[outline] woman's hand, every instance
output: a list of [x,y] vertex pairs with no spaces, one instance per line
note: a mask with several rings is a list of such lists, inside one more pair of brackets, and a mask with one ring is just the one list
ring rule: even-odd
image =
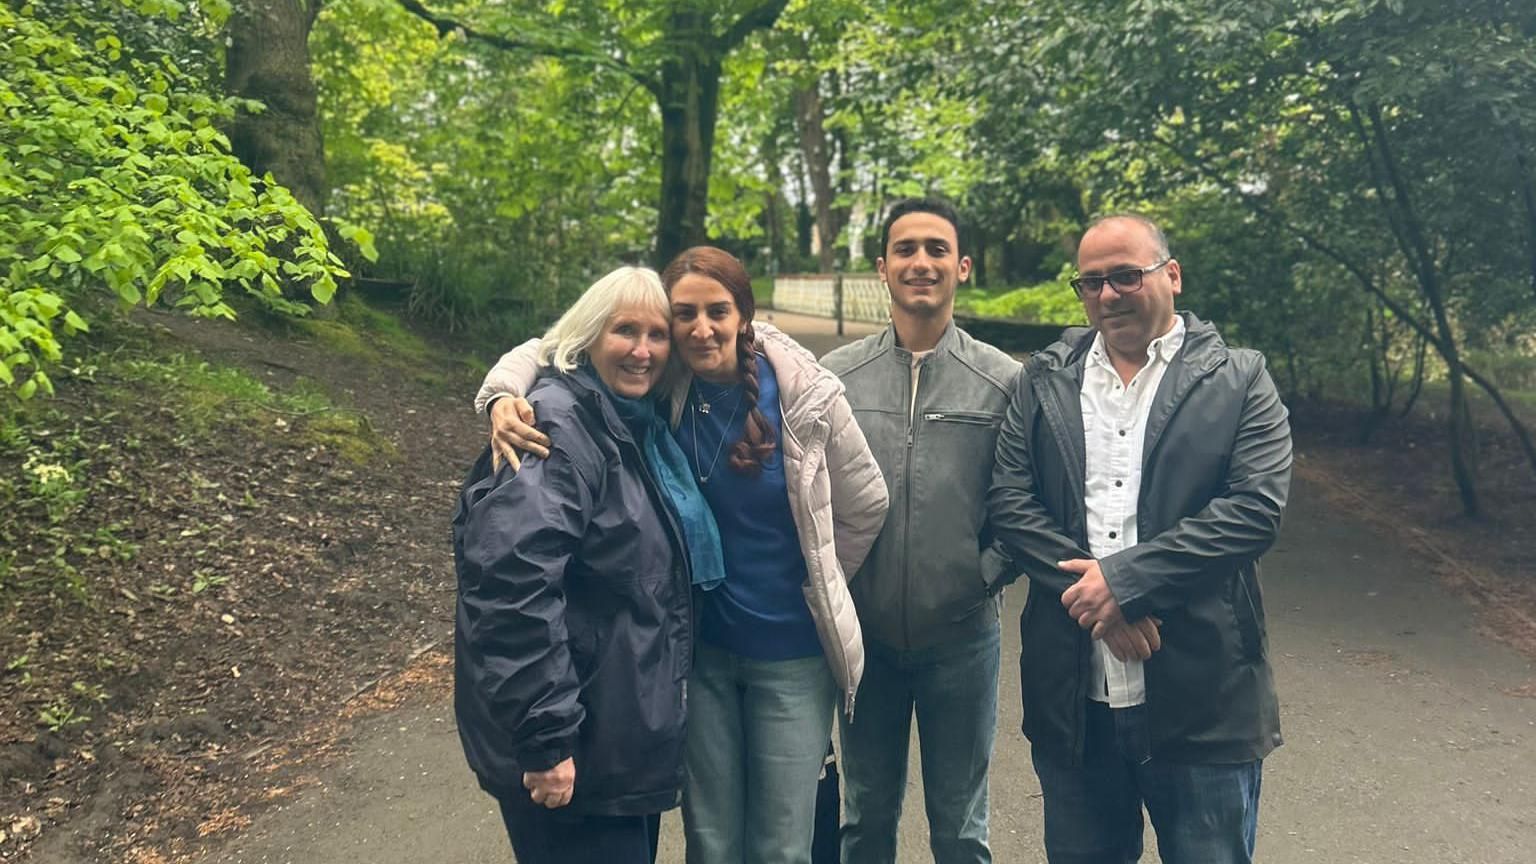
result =
[[493,451],[493,468],[498,470],[503,457],[512,467],[514,472],[521,469],[520,452],[547,459],[549,453],[548,446],[550,442],[548,436],[534,428],[535,417],[530,403],[522,397],[509,395],[498,398],[489,406],[492,423],[491,444]]
[[523,784],[529,791],[532,802],[554,809],[568,805],[572,796],[576,774],[573,758],[568,758],[547,771],[523,772]]

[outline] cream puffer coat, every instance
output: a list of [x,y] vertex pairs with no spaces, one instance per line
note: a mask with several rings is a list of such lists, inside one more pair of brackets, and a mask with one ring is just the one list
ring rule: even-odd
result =
[[[837,376],[820,366],[812,353],[770,324],[754,322],[759,351],[772,366],[778,380],[783,423],[782,450],[790,504],[809,578],[802,587],[830,668],[844,695],[844,711],[852,717],[865,656],[861,629],[847,582],[858,570],[881,529],[889,503],[886,483],[846,399],[844,386]],[[538,374],[537,340],[530,340],[504,355],[487,376],[476,400],[476,409],[483,412],[495,396],[520,395],[530,389]],[[686,404],[687,379],[670,390],[672,422],[675,429]]]

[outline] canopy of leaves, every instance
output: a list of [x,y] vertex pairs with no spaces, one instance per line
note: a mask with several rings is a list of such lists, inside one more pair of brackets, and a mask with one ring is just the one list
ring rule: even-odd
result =
[[218,124],[231,115],[232,106],[182,64],[188,57],[197,68],[197,52],[172,50],[208,41],[227,9],[216,5],[190,10],[170,0],[82,0],[0,6],[0,69],[0,219],[0,382],[24,399],[52,389],[44,367],[61,359],[61,339],[84,329],[89,309],[108,303],[123,305],[164,303],[199,316],[232,316],[225,293],[234,287],[279,310],[299,313],[304,306],[283,296],[284,283],[306,284],[315,300],[328,301],[343,271],[328,251],[322,227],[272,178],[256,178],[233,157]]

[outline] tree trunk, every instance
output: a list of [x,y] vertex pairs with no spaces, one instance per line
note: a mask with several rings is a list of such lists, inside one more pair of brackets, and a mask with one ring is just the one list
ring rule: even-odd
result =
[[1365,345],[1368,355],[1368,364],[1371,389],[1371,405],[1370,410],[1361,426],[1359,440],[1362,445],[1367,445],[1381,423],[1386,417],[1390,409],[1382,363],[1382,357],[1385,352],[1378,341],[1375,325],[1375,313],[1373,307],[1367,305],[1364,327]]
[[1425,376],[1425,363],[1427,358],[1428,340],[1421,334],[1417,340],[1416,344],[1414,366],[1409,393],[1398,416],[1405,419],[1411,412],[1421,392]]
[[317,93],[311,74],[308,38],[323,0],[237,0],[228,27],[230,40],[226,60],[226,88],[232,95],[261,101],[267,108],[261,113],[238,112],[229,134],[234,154],[259,177],[269,172],[317,217],[324,216],[325,176],[324,155],[317,106]]
[[[683,50],[662,64],[658,99],[662,121],[662,157],[661,196],[658,216],[656,266],[662,268],[684,249],[707,242],[708,187],[717,114],[721,68],[720,58],[702,46],[697,50]],[[683,8],[672,13],[670,35],[688,44],[709,38],[706,20],[701,13]]]
[[1432,313],[1438,337],[1437,346],[1447,366],[1449,388],[1449,427],[1452,470],[1466,515],[1477,516],[1480,508],[1476,485],[1473,429],[1466,394],[1466,380],[1455,331],[1450,321],[1439,272],[1405,181],[1398,167],[1380,110],[1373,107],[1366,114],[1370,134],[1359,121],[1359,112],[1353,114],[1369,154],[1374,152],[1376,158],[1369,160],[1376,171],[1379,198],[1404,256],[1410,264]]
[[1531,290],[1536,296],[1536,175],[1533,171],[1523,143],[1513,131],[1509,135],[1518,177],[1526,218],[1526,241],[1529,260]]
[[794,96],[794,112],[802,151],[812,187],[816,230],[819,240],[818,265],[821,272],[832,272],[836,266],[836,250],[846,223],[846,213],[835,207],[836,194],[832,178],[832,148],[824,127],[825,111],[817,80],[796,89]]

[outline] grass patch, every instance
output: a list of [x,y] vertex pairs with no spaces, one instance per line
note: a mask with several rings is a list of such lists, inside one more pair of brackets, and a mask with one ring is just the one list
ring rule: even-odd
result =
[[751,279],[751,288],[756,306],[760,309],[773,309],[774,285],[773,276],[760,276]]
[[286,392],[276,391],[242,370],[213,364],[185,354],[172,354],[163,357],[123,359],[112,361],[111,374],[127,385],[114,387],[115,393],[125,405],[142,404],[142,389],[146,386],[161,392],[162,399],[176,401],[178,418],[198,432],[206,432],[220,421],[235,418],[250,418],[257,415],[308,415],[330,410],[332,406],[328,398],[312,385],[301,380],[293,390]]
[[429,361],[433,352],[424,340],[406,327],[398,317],[369,305],[355,293],[347,292],[337,298],[337,316],[332,319],[304,318],[292,322],[296,329],[332,352],[369,361],[399,366],[419,366]]
[[180,353],[158,358],[143,358],[114,361],[113,374],[124,382],[113,395],[125,406],[144,405],[143,389],[150,388],[176,403],[178,423],[193,434],[206,435],[222,423],[241,419],[250,430],[294,432],[300,442],[329,448],[358,465],[380,457],[393,458],[397,449],[374,430],[364,415],[335,406],[327,395],[309,381],[301,378],[289,391],[276,390],[240,369],[213,364]]
[[977,289],[968,289],[957,296],[957,305],[962,311],[979,317],[1018,320],[1035,323],[1069,325],[1085,323],[1085,318],[1081,302],[1068,284],[1051,281],[1029,286],[996,292],[984,292]]
[[299,436],[302,441],[332,450],[348,461],[356,465],[364,465],[381,458],[390,460],[398,456],[398,450],[393,443],[381,437],[375,432],[365,416],[359,414],[330,412],[306,418],[299,428]]

